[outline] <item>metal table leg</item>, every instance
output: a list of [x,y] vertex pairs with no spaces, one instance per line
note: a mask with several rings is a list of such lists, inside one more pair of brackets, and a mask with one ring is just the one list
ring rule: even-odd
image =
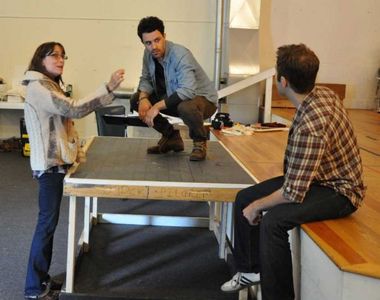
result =
[[68,236],[68,241],[67,256],[66,279],[66,293],[73,293],[74,283],[74,274],[75,266],[76,250],[75,243],[76,221],[76,196],[70,196],[69,203],[69,213]]
[[90,219],[91,210],[90,212],[91,200],[90,202],[91,198],[89,197],[85,197],[84,214],[84,221],[83,247],[83,252],[88,252],[89,250],[89,241],[90,227],[91,217]]
[[226,254],[226,242],[227,222],[227,212],[228,210],[227,203],[223,202],[222,204],[221,215],[220,224],[219,235],[220,233],[219,240],[219,258],[224,259]]

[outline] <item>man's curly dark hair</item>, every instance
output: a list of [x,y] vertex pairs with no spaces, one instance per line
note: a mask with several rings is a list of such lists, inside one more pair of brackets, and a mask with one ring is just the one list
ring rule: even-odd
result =
[[156,30],[158,30],[163,36],[164,34],[164,24],[162,20],[157,17],[153,16],[149,16],[140,20],[137,30],[138,36],[139,36],[141,41],[143,41],[142,38],[143,33],[150,33]]

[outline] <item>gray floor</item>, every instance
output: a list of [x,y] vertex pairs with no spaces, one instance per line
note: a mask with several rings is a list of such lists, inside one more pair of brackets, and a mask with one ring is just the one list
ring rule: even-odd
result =
[[[0,178],[1,182],[0,197],[0,217],[1,223],[0,246],[0,299],[4,300],[23,299],[23,292],[28,254],[33,232],[36,222],[36,217],[38,212],[37,195],[37,183],[31,177],[31,173],[28,158],[21,157],[20,153],[10,152],[8,153],[0,152]],[[67,201],[63,201],[61,209],[61,218],[55,236],[54,255],[50,273],[62,278],[65,272],[66,256],[65,252],[67,236],[67,214],[68,208]]]
[[[227,295],[219,292],[219,285],[230,276],[229,268],[222,260],[217,259],[217,245],[214,236],[206,229],[167,228],[161,227],[100,225],[92,233],[95,243],[89,255],[84,256],[79,268],[75,285],[78,291],[89,294],[106,294],[110,291],[117,296],[125,295],[125,299],[138,298],[151,299],[237,299],[237,295]],[[0,198],[0,208],[1,231],[0,242],[0,300],[23,299],[23,290],[28,253],[37,215],[37,183],[31,178],[28,158],[21,157],[19,153],[0,153],[0,177],[1,181]],[[207,214],[207,208],[184,203],[179,206],[166,202],[154,203],[135,201],[112,200],[114,201],[101,201],[98,208],[113,212],[132,212],[136,213],[154,211],[161,213]],[[51,275],[64,279],[66,255],[68,202],[64,197],[61,208],[61,218],[56,232],[53,259],[51,267]],[[77,213],[82,216],[82,210],[80,206]]]

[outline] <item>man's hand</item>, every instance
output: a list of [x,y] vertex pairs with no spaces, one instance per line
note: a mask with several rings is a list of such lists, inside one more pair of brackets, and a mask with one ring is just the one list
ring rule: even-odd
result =
[[282,189],[279,189],[267,196],[260,199],[256,200],[251,203],[243,210],[243,214],[244,216],[251,225],[257,225],[260,223],[262,216],[262,212],[267,210],[277,205],[285,203],[291,203],[284,198],[282,194]]
[[260,210],[258,208],[255,202],[253,202],[244,209],[243,212],[244,217],[246,218],[250,225],[258,225],[261,220],[262,216],[262,214]]
[[164,100],[160,100],[160,101],[149,107],[149,109],[144,112],[144,116],[142,119],[142,116],[140,113],[140,105],[139,107],[139,111],[140,119],[150,127],[153,127],[154,125],[154,119],[160,112],[162,110],[166,109],[166,105]]
[[146,115],[149,110],[152,106],[152,105],[148,99],[147,98],[143,98],[145,99],[140,100],[138,108],[138,112],[140,120],[144,121],[145,122]]
[[153,127],[154,125],[154,119],[159,113],[160,112],[158,108],[154,105],[147,111],[145,117],[143,121],[150,127]]

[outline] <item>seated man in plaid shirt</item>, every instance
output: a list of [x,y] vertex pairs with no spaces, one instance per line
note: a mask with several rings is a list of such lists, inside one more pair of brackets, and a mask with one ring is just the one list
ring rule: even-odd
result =
[[284,162],[284,175],[270,179],[238,192],[235,204],[235,243],[233,251],[237,272],[230,281],[223,284],[221,288],[223,292],[234,292],[251,285],[261,283],[263,299],[283,300],[294,299],[291,252],[288,240],[288,230],[304,223],[344,217],[354,212],[362,203],[365,190],[362,179],[362,164],[356,139],[352,125],[342,103],[334,92],[325,87],[315,86],[315,81],[319,67],[319,58],[305,44],[281,46],[277,52],[277,86],[280,94],[290,99],[297,109],[289,133]]

